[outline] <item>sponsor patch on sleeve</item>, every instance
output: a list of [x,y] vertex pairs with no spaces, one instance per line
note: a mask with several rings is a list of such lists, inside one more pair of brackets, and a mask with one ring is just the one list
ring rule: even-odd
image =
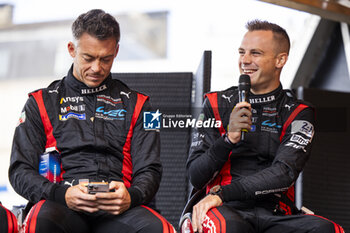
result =
[[206,135],[196,132],[192,135],[192,140],[191,147],[196,147],[200,146],[203,142],[203,140],[205,136]]
[[17,127],[18,126],[23,123],[25,122],[26,116],[25,112],[24,110],[21,114],[21,115],[17,123]]
[[310,139],[302,137],[302,136],[294,134],[291,138],[290,141],[294,142],[302,146],[306,146],[310,141]]
[[291,127],[291,132],[292,134],[299,133],[303,134],[312,139],[314,132],[314,127],[310,122],[302,120],[295,120],[297,121],[293,121]]
[[297,120],[292,122],[291,127],[291,131],[292,135],[288,143],[285,144],[285,146],[303,150],[305,153],[306,151],[306,147],[311,141],[314,134],[314,128],[312,124],[310,122],[302,120]]

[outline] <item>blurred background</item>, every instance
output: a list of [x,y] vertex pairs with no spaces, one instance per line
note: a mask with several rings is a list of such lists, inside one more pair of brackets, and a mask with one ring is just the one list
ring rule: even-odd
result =
[[121,31],[120,49],[111,72],[195,72],[204,50],[212,50],[212,67],[211,90],[221,90],[237,84],[239,75],[238,68],[238,50],[242,37],[246,30],[245,25],[247,21],[255,19],[267,20],[278,24],[285,28],[289,34],[292,46],[289,60],[282,73],[281,79],[284,88],[302,86],[319,88],[336,91],[350,92],[349,66],[350,62],[350,42],[349,37],[350,9],[350,0],[339,1],[313,0],[307,1],[297,0],[293,1],[221,0],[216,1],[208,0],[146,0],[111,1],[69,0],[52,1],[36,0],[0,0],[0,161],[0,201],[10,209],[14,206],[27,203],[14,192],[9,184],[7,175],[13,134],[23,106],[30,91],[46,86],[54,80],[62,78],[67,73],[72,61],[67,51],[67,43],[72,39],[70,27],[74,19],[79,15],[93,8],[100,8],[115,16],[120,23]]

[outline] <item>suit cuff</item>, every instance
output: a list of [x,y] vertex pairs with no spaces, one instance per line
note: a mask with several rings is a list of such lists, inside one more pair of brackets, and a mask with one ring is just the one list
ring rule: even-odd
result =
[[216,158],[222,161],[226,162],[230,153],[231,153],[232,149],[236,148],[236,144],[230,144],[225,141],[224,137],[219,137],[210,149],[211,150],[211,154],[214,154]]
[[130,209],[134,207],[142,204],[143,200],[142,196],[142,192],[138,189],[134,187],[130,187],[128,190],[129,194],[130,194],[131,202]]
[[70,186],[66,185],[59,185],[57,183],[51,192],[51,194],[49,198],[49,199],[53,201],[61,204],[67,207],[67,204],[65,199],[65,195],[67,190]]
[[244,194],[245,192],[243,188],[239,182],[235,182],[225,186],[222,186],[222,191],[223,201],[228,202],[228,201],[243,200],[245,196]]

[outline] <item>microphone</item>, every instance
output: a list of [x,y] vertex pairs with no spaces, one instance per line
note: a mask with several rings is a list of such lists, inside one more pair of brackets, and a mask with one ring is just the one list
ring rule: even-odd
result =
[[[239,102],[248,102],[248,94],[251,86],[251,82],[250,77],[249,75],[242,74],[239,78],[238,90],[239,96]],[[243,141],[245,137],[245,133],[249,131],[246,129],[242,129],[241,136],[241,141]]]

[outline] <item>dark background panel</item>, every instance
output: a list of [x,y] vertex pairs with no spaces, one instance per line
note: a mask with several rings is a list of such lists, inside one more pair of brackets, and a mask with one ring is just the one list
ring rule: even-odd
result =
[[[160,133],[161,141],[161,159],[163,166],[163,175],[159,190],[156,196],[156,207],[164,217],[176,227],[180,217],[183,208],[185,204],[188,190],[187,183],[188,183],[185,166],[187,158],[190,139],[190,128],[186,129],[161,129]],[[181,114],[191,114],[192,79],[193,73],[115,73],[112,77],[123,81],[131,88],[150,96],[151,103],[154,109],[158,109],[163,114],[175,114],[181,112]]]
[[315,212],[315,214],[323,216],[343,226],[345,231],[350,231],[350,149],[350,93],[335,92],[315,89],[304,89],[303,94],[304,99],[314,104],[316,108],[316,118],[314,142],[310,158],[303,172],[303,205]]

